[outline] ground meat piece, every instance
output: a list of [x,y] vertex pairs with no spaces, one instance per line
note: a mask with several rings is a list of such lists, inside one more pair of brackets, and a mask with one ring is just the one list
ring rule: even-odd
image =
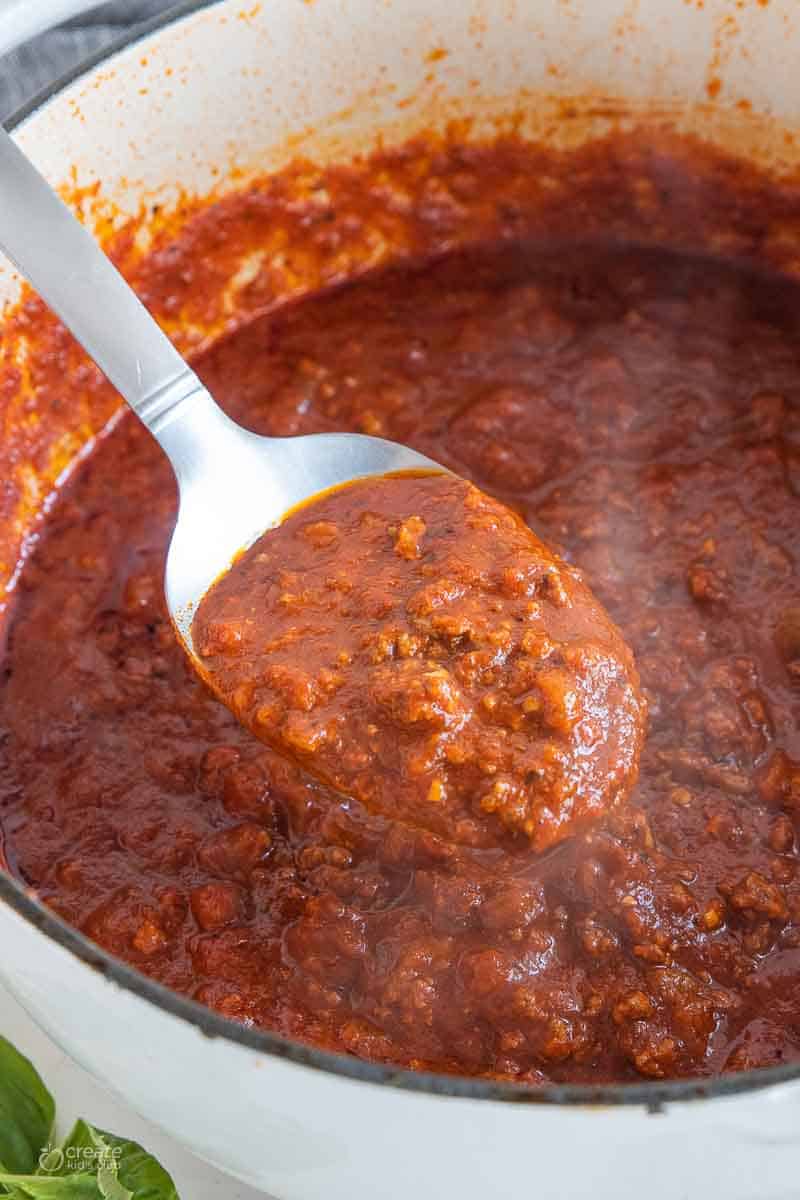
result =
[[198,849],[198,860],[211,873],[235,878],[244,877],[264,858],[271,844],[270,834],[264,829],[254,824],[245,823],[214,834]]
[[788,915],[786,900],[778,887],[763,877],[759,872],[751,871],[731,887],[720,885],[732,908],[751,919],[758,916],[762,916],[770,920],[785,920]]
[[442,1004],[442,990],[439,978],[441,971],[440,963],[445,968],[449,966],[449,944],[432,942],[412,946],[404,952],[385,982],[382,998],[384,1004],[395,1011],[401,1023],[409,1027],[417,1025],[432,1026],[435,1014]]
[[[260,540],[203,599],[193,625],[194,641],[209,682],[247,727],[268,743],[299,758],[305,768],[377,811],[431,830],[452,841],[485,847],[520,840],[540,852],[602,817],[625,797],[635,780],[644,725],[644,704],[631,654],[576,570],[557,559],[514,514],[463,480],[436,474],[395,476],[357,483],[313,500]],[[333,569],[350,581],[347,591],[326,588]],[[485,653],[485,671],[473,671],[474,654]]]
[[800,764],[780,749],[774,752],[759,777],[758,785],[761,798],[768,804],[778,807],[783,807],[792,813],[800,814]]
[[287,947],[292,957],[322,982],[334,987],[353,980],[360,970],[365,948],[365,921],[363,916],[331,894],[324,894],[307,901],[303,915],[287,932]]
[[783,609],[779,615],[775,628],[775,638],[777,649],[786,666],[787,671],[792,678],[800,679],[800,605],[792,604]]
[[242,890],[233,883],[208,883],[194,889],[189,897],[192,914],[200,928],[205,931],[214,930],[231,923],[238,918],[242,910]]

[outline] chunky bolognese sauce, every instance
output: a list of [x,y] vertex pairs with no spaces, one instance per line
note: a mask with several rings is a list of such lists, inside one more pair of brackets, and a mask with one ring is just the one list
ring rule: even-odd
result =
[[256,736],[298,760],[310,773],[379,814],[434,832],[447,841],[477,847],[504,847],[517,839],[539,853],[594,823],[625,798],[635,779],[645,714],[631,652],[576,570],[554,556],[517,515],[461,478],[428,472],[361,480],[312,499],[259,539],[205,595],[192,622],[193,643],[210,686]]
[[[449,244],[458,212],[482,186],[510,188],[525,155],[499,149],[478,180],[454,157],[449,189],[423,186],[424,220],[441,235],[435,252],[337,285],[261,315],[199,356],[197,369],[234,416],[275,436],[347,428],[405,441],[451,468],[529,522],[599,597],[635,654],[650,715],[637,783],[626,805],[609,807],[602,821],[532,855],[527,842],[448,838],[431,822],[410,822],[320,784],[255,738],[195,678],[168,622],[161,573],[176,501],[169,467],[145,432],[123,417],[76,471],[47,516],[15,596],[0,696],[0,810],[8,866],[69,922],[152,976],[235,1019],[375,1060],[531,1083],[704,1075],[800,1059],[800,734],[800,594],[800,288],[742,262],[610,240],[537,240],[517,201],[497,207],[500,234],[474,247]],[[596,156],[576,179],[597,205],[620,202],[619,179]],[[653,158],[653,185],[633,198],[691,197],[692,176]],[[428,631],[374,631],[403,671],[401,644]],[[755,227],[770,197],[754,188],[742,227]],[[708,216],[737,209],[724,184],[744,177],[730,170]],[[438,611],[456,634],[459,601],[442,592]],[[395,543],[415,554],[420,524],[395,532]],[[517,722],[514,704],[501,694],[491,720]],[[328,226],[310,224],[326,253],[337,251]],[[176,259],[164,253],[158,275],[166,289]],[[396,699],[408,717],[416,683]],[[400,509],[429,523],[416,501]],[[300,535],[325,542],[332,529]]]

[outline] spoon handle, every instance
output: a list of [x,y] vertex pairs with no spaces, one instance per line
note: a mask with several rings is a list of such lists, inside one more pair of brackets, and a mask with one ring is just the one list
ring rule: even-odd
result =
[[78,340],[156,438],[164,445],[162,435],[182,402],[199,393],[210,399],[202,384],[86,229],[82,226],[4,129],[0,127],[0,248],[31,283]]

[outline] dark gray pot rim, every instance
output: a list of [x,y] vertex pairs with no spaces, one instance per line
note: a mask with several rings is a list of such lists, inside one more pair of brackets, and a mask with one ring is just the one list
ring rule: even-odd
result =
[[[209,1038],[220,1038],[258,1052],[283,1058],[297,1064],[360,1081],[437,1095],[520,1104],[584,1106],[643,1106],[655,1113],[667,1104],[737,1095],[800,1079],[800,1064],[789,1064],[714,1077],[627,1084],[549,1084],[535,1087],[427,1072],[418,1072],[387,1066],[324,1050],[270,1032],[245,1027],[161,985],[99,947],[41,903],[17,880],[0,870],[0,899],[36,928],[113,983],[192,1025]],[[3,123],[11,131],[71,83],[122,50],[165,27],[223,0],[183,0],[89,57],[38,93]]]

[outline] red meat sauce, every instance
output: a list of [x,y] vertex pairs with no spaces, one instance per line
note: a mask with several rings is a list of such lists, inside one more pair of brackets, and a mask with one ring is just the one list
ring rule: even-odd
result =
[[170,467],[135,420],[122,419],[78,469],[49,513],[16,594],[0,698],[0,814],[10,868],[71,923],[149,975],[234,1019],[379,1061],[531,1083],[699,1076],[800,1059],[800,882],[798,878],[800,615],[796,562],[800,546],[800,294],[797,285],[729,263],[615,244],[538,244],[507,241],[397,267],[278,309],[225,338],[196,362],[202,377],[232,414],[267,434],[353,429],[404,441],[448,466],[512,508],[584,575],[636,655],[650,716],[637,787],[603,822],[536,856],[527,847],[461,844],[330,791],[250,735],[195,677],[173,634],[162,599],[162,570],[176,500]]
[[436,834],[450,844],[501,850],[522,843],[539,852],[592,825],[623,801],[635,780],[646,715],[630,651],[574,567],[558,560],[516,514],[463,479],[444,474],[416,473],[360,481],[310,500],[256,542],[203,598],[191,628],[205,678],[248,729],[340,792],[361,802],[367,810]]

